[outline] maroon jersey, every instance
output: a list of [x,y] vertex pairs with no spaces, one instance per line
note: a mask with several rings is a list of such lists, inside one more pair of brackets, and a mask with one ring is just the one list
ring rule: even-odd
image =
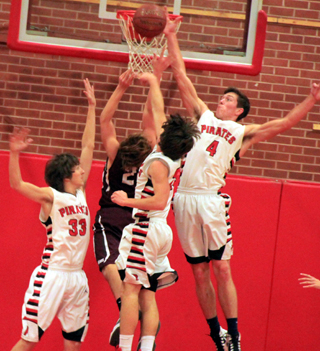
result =
[[[109,170],[107,170],[107,158],[103,173],[103,178],[102,195],[100,199],[99,204],[102,208],[111,207],[121,207],[113,202],[112,203],[111,196],[114,191],[122,190],[126,192],[129,198],[133,198],[134,196],[137,177],[137,169],[135,168],[128,172],[122,169],[122,161],[120,155],[118,151],[113,163]],[[122,208],[132,212],[132,208],[127,207],[123,207]]]

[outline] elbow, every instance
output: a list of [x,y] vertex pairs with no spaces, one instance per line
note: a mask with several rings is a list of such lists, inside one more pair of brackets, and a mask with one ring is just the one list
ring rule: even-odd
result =
[[93,140],[91,143],[90,141],[86,147],[92,151],[94,151],[95,147],[95,143]]
[[156,210],[159,211],[164,211],[166,207],[167,203],[167,201],[161,201],[159,202],[158,202],[156,207],[158,207],[154,209]]
[[91,142],[87,142],[85,145],[84,144],[82,148],[83,150],[85,149],[91,152],[93,152],[95,148],[95,142],[93,141],[89,141]]
[[12,180],[10,180],[10,187],[14,190],[19,192],[19,191],[21,184],[20,182]]

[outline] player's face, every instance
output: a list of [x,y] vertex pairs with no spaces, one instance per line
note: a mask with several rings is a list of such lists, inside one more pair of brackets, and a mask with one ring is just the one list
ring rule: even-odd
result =
[[78,187],[79,187],[83,186],[84,182],[83,178],[84,172],[84,171],[79,164],[73,168],[72,173],[71,182]]
[[238,102],[237,98],[238,98],[237,94],[230,92],[221,97],[220,101],[218,105],[215,113],[216,117],[222,120],[236,120],[240,113],[241,114],[242,109],[237,107]]

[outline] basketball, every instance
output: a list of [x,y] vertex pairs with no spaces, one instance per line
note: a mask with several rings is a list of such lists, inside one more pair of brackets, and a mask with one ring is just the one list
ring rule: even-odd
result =
[[133,19],[133,26],[136,32],[143,37],[152,38],[162,33],[166,25],[166,14],[163,8],[153,4],[145,4],[138,8],[135,13]]

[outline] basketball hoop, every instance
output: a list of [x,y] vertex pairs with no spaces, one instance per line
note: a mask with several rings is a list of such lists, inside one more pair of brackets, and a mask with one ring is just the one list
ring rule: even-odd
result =
[[[133,10],[118,10],[117,14],[122,32],[127,42],[129,49],[129,59],[128,68],[131,68],[134,72],[138,73],[149,72],[153,73],[152,60],[155,54],[160,56],[163,48],[167,46],[167,40],[165,35],[161,34],[155,37],[151,38],[142,37],[141,35],[136,32],[133,26],[132,21],[135,11]],[[174,20],[178,17],[184,18],[182,16],[178,15],[169,14],[170,20]],[[177,27],[177,31],[178,31],[181,21]]]

